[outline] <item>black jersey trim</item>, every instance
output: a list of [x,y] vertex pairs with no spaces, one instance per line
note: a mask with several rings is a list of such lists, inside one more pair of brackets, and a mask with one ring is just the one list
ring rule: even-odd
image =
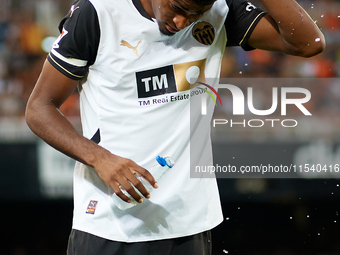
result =
[[141,0],[132,0],[133,3],[136,8],[142,16],[152,21],[153,21],[149,14],[146,11],[142,5],[140,1]]
[[256,24],[259,22],[260,18],[266,14],[268,13],[264,12],[260,12],[249,26],[242,39],[239,43],[240,47],[246,38],[247,38],[248,34],[250,35],[251,33],[254,29]]
[[99,128],[90,140],[96,143],[96,144],[100,144],[99,143],[101,140],[100,130]]
[[69,71],[61,65],[52,57],[51,52],[48,56],[48,59],[51,64],[57,69],[61,72],[65,74],[67,76],[73,79],[79,80],[83,78],[85,76],[83,75],[77,75]]

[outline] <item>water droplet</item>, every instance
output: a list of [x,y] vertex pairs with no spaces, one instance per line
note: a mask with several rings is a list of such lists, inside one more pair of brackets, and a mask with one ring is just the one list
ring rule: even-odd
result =
[[241,207],[238,207],[238,211],[240,208]]
[[307,215],[307,218],[309,218],[309,215]]
[[331,196],[332,195],[335,193],[331,192]]
[[245,66],[248,66],[248,63],[245,63]]
[[335,186],[339,187],[340,185],[338,184]]
[[334,223],[336,223],[336,220],[334,220]]
[[235,157],[232,158],[235,159]]
[[293,217],[290,217],[290,219],[293,219]]
[[227,250],[223,249],[223,252],[227,254],[229,252]]
[[244,72],[240,71],[239,74],[242,74]]
[[227,217],[226,220],[229,220],[231,218]]
[[320,235],[320,233],[317,234]]

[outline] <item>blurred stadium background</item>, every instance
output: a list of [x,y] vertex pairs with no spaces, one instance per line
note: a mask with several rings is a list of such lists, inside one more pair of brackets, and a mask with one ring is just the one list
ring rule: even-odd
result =
[[[3,206],[0,212],[2,230],[0,236],[1,244],[0,255],[57,255],[66,254],[66,246],[72,218],[72,167],[74,162],[55,151],[42,142],[28,129],[24,119],[25,105],[36,81],[52,41],[58,36],[57,24],[67,12],[71,4],[71,0],[0,0],[0,172],[0,197]],[[237,48],[228,48],[224,57],[222,77],[234,78],[265,79],[293,79],[297,81],[312,81],[306,88],[311,91],[312,98],[306,107],[314,114],[311,118],[304,117],[299,110],[286,117],[300,120],[298,127],[291,129],[265,127],[261,128],[219,126],[213,129],[215,160],[231,162],[235,165],[270,164],[312,163],[340,164],[340,79],[340,0],[300,0],[300,4],[307,10],[326,36],[327,48],[321,55],[307,59],[256,50],[245,52]],[[340,254],[340,202],[340,181],[337,175],[318,174],[315,179],[305,175],[290,179],[277,178],[267,179],[218,179],[225,220],[213,233],[214,254],[267,254],[284,255],[307,254],[327,255]],[[60,109],[80,132],[78,96],[76,91]],[[271,86],[258,85],[254,83],[254,97],[258,103],[257,108],[268,109],[271,104]],[[216,108],[215,118],[229,119],[232,111],[230,93],[221,93],[223,105]],[[242,119],[256,119],[249,112]]]

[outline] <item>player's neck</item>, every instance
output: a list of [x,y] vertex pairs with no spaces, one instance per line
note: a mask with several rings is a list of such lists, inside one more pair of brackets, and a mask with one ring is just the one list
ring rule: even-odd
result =
[[153,12],[152,5],[150,0],[140,0],[141,4],[145,10],[151,18],[155,18],[155,16]]

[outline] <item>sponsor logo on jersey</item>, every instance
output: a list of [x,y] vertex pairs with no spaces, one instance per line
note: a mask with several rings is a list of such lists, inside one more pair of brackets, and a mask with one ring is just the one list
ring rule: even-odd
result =
[[120,45],[123,46],[125,46],[133,50],[137,56],[138,58],[139,56],[137,49],[137,48],[142,41],[140,40],[135,47],[131,45],[131,44],[124,40],[122,40]]
[[251,3],[252,2],[247,2],[246,11],[250,12],[251,11],[255,9],[256,9],[258,8]]
[[87,215],[88,214],[94,214],[98,203],[98,201],[92,200],[90,200],[86,210]]
[[205,79],[204,71],[205,67],[206,59],[201,60],[178,64],[166,66],[154,69],[138,72],[136,74],[137,90],[138,94],[138,98],[146,98],[166,94],[190,90],[192,88],[200,84],[195,84],[198,79]]
[[199,22],[193,27],[192,32],[193,37],[199,42],[205,45],[211,45],[213,42],[215,37],[215,33],[214,28],[210,23],[202,21],[203,22]]
[[56,40],[53,45],[52,48],[59,48],[59,43],[63,37],[65,37],[68,33],[68,32],[64,27],[62,31],[62,32]]

